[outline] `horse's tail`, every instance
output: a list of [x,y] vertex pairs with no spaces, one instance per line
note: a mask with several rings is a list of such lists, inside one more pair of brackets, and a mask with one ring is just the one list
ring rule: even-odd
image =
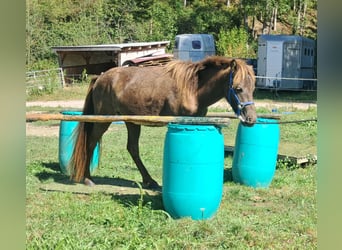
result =
[[[93,123],[85,122],[79,122],[78,126],[75,130],[73,136],[75,140],[75,144],[73,152],[71,158],[69,166],[70,178],[79,183],[84,177],[86,169],[90,167],[90,161],[92,157],[93,151],[89,152],[88,147],[89,149],[89,145],[88,139],[93,127]],[[83,109],[83,115],[90,115],[94,114],[94,109],[92,97],[93,91],[93,86],[98,77],[91,78],[91,81],[87,93]]]

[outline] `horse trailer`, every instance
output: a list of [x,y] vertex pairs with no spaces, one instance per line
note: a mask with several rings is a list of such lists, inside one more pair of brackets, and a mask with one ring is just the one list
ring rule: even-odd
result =
[[208,56],[216,55],[215,44],[214,39],[212,35],[208,34],[179,34],[181,35],[176,35],[175,40],[173,52],[174,58],[179,60],[196,62],[201,60]]
[[257,88],[274,88],[280,90],[292,90],[313,89],[317,89],[315,64],[316,66],[316,44],[314,40],[295,35],[261,35],[258,40],[257,76],[258,76],[256,84]]

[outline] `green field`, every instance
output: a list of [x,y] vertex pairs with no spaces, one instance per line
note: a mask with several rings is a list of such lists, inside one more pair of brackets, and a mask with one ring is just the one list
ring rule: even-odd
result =
[[[266,189],[256,189],[234,183],[231,176],[232,156],[228,154],[224,160],[224,170],[223,197],[217,213],[209,220],[192,220],[188,218],[174,220],[164,211],[161,194],[140,189],[135,183],[141,181],[140,175],[126,149],[126,131],[124,125],[113,124],[103,137],[100,165],[93,174],[98,184],[94,189],[70,182],[67,175],[60,173],[58,159],[58,136],[26,136],[26,241],[27,249],[317,249],[317,216],[316,195],[317,191],[316,180],[317,166],[314,162],[304,166],[293,165],[286,161],[278,161],[274,178],[270,187]],[[312,121],[280,125],[281,136],[279,153],[287,155],[302,156],[311,156],[316,154],[317,123]],[[143,127],[140,144],[141,156],[151,175],[161,184],[162,178],[162,159],[166,127]],[[294,113],[283,115],[282,121],[309,119],[317,116],[317,108],[306,110],[292,110]],[[238,121],[233,119],[229,126],[222,129],[225,145],[234,146]],[[33,122],[31,126],[44,127],[58,127],[58,121],[50,122]],[[52,100],[60,97],[41,97]],[[260,114],[268,110],[258,110]],[[36,107],[27,110],[40,110]],[[80,97],[84,91],[81,87]]]

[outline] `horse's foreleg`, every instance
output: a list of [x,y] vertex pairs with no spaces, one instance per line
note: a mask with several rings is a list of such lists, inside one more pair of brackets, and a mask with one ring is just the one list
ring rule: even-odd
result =
[[91,177],[90,170],[90,168],[91,160],[93,156],[93,152],[97,144],[100,140],[105,131],[107,130],[110,124],[111,123],[94,123],[94,125],[88,139],[87,148],[88,156],[86,160],[86,166],[84,176],[84,184],[88,186],[94,186],[95,184]]
[[141,174],[143,181],[143,186],[149,188],[158,188],[160,187],[156,181],[152,179],[152,178],[148,172],[141,159],[139,153],[139,140],[141,128],[141,127],[142,126],[131,123],[126,122],[127,131],[128,131],[127,149],[139,170]]

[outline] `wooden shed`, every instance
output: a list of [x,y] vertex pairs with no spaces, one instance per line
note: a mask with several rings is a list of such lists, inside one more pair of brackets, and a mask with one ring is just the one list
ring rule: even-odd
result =
[[52,49],[58,56],[59,66],[63,69],[66,80],[73,78],[77,78],[81,77],[82,73],[91,74],[99,74],[113,67],[125,65],[125,62],[141,57],[156,54],[165,54],[166,47],[170,44],[170,41],[158,41],[154,42],[144,42],[134,43],[112,44],[94,45],[74,46],[60,46],[52,47]]

